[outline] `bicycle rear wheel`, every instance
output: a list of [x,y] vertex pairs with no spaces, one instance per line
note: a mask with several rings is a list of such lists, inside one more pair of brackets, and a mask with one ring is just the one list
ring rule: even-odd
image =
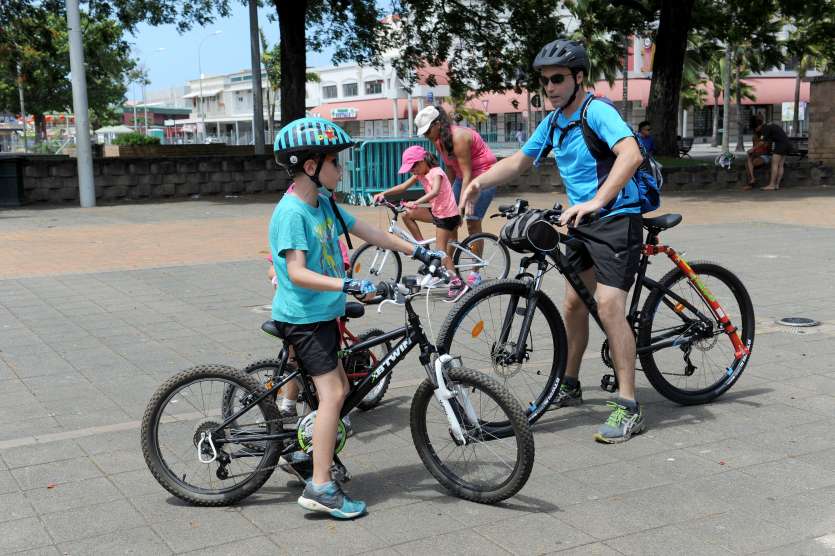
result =
[[258,490],[270,478],[280,454],[280,441],[252,440],[248,435],[278,434],[280,425],[277,407],[271,399],[264,399],[225,428],[216,430],[222,423],[223,398],[230,387],[242,395],[234,401],[234,411],[241,409],[249,396],[265,392],[255,379],[233,368],[217,365],[203,365],[181,372],[167,380],[153,395],[143,417],[141,432],[141,443],[145,461],[156,480],[170,493],[191,504],[202,506],[217,506],[233,504]]
[[369,280],[374,283],[382,281],[392,281],[399,283],[402,273],[402,263],[399,253],[368,244],[364,244],[352,254],[347,272],[347,276],[357,279]]
[[[640,354],[641,365],[650,383],[663,395],[672,401],[686,405],[706,403],[716,399],[734,385],[747,365],[753,346],[755,326],[754,310],[748,293],[741,281],[730,271],[714,263],[700,261],[689,264],[701,281],[719,303],[735,327],[743,344],[749,349],[749,355],[738,359],[730,339],[712,312],[704,295],[677,267],[668,273],[658,282],[666,289],[656,289],[648,297],[642,309],[644,321],[639,330],[637,345],[640,349],[662,341],[676,340],[675,344],[667,348]],[[684,300],[710,320],[706,324],[688,307],[679,300]]]
[[[481,274],[483,281],[507,278],[510,267],[510,255],[507,247],[500,242],[497,236],[489,233],[476,233],[465,238],[455,250],[453,256],[453,263],[460,274],[464,275],[468,272],[477,272]],[[479,256],[474,252],[480,252]]]
[[[423,463],[440,484],[455,496],[480,503],[493,504],[515,495],[525,484],[531,473],[535,452],[533,436],[523,410],[510,393],[496,381],[482,373],[462,368],[449,369],[447,386],[454,395],[450,402],[455,419],[462,426],[464,442],[454,436],[444,409],[434,395],[435,386],[427,379],[418,388],[411,404],[410,421],[413,441]],[[464,409],[469,405],[471,412]]]
[[[498,280],[482,286],[466,294],[450,311],[438,335],[437,345],[443,352],[461,356],[466,364],[495,378],[510,391],[523,407],[531,425],[542,416],[555,395],[566,366],[567,342],[565,328],[559,312],[550,298],[540,291],[531,325],[525,337],[523,362],[507,363],[507,357],[517,349],[530,285],[520,280]],[[502,328],[508,325],[509,331],[502,342]]]

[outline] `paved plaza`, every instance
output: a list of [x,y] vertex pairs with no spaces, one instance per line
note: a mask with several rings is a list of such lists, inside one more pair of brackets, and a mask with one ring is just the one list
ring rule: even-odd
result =
[[[600,335],[593,332],[583,370],[585,405],[549,413],[535,426],[536,462],[529,482],[517,496],[498,506],[477,505],[446,495],[422,465],[410,438],[408,405],[423,372],[413,354],[394,370],[393,385],[381,406],[352,418],[357,434],[348,441],[343,459],[355,477],[346,490],[369,503],[369,515],[349,523],[307,514],[295,502],[302,488],[279,470],[259,492],[233,508],[189,508],[160,487],[145,466],[139,445],[139,421],[153,390],[174,372],[204,362],[238,366],[276,354],[280,346],[260,332],[273,291],[266,278],[266,228],[277,196],[202,199],[99,207],[93,210],[52,206],[0,211],[0,525],[0,553],[67,555],[106,554],[545,554],[743,554],[802,555],[835,554],[835,267],[835,190],[794,188],[777,192],[668,194],[663,211],[683,213],[685,222],[661,237],[691,260],[710,259],[730,268],[745,282],[755,305],[757,329],[752,360],[734,388],[713,404],[682,408],[662,398],[639,375],[639,399],[645,404],[648,432],[620,446],[597,445],[591,437],[606,415],[607,394],[596,386],[605,369],[599,358]],[[353,331],[401,325],[402,309],[390,306],[351,323]],[[774,324],[783,316],[807,316],[822,322],[817,328],[794,330]],[[432,328],[437,332],[449,306],[438,302],[430,308]],[[385,214],[363,207],[355,212],[367,221],[385,225]],[[562,300],[562,279],[551,273],[544,290]],[[526,195],[533,206],[550,206],[560,195]],[[654,277],[667,272],[670,263],[659,258],[650,269]]]

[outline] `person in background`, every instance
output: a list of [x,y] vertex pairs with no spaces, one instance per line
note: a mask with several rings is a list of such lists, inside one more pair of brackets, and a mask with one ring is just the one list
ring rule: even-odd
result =
[[764,191],[773,191],[779,189],[784,171],[784,167],[785,157],[793,151],[792,146],[787,135],[781,126],[773,123],[765,124],[762,115],[758,114],[754,118],[752,124],[754,132],[760,134],[763,140],[768,146],[771,156],[771,168],[769,184],[760,189]]
[[[417,113],[414,120],[418,135],[423,135],[433,143],[444,161],[447,175],[452,185],[456,203],[462,216],[466,215],[467,233],[471,235],[482,231],[482,221],[495,195],[495,189],[472,195],[462,197],[462,193],[467,191],[472,180],[487,171],[496,163],[497,159],[477,131],[473,129],[454,125],[442,108],[427,106]],[[471,288],[479,284],[482,278],[479,272],[470,272],[467,278],[467,285]],[[472,243],[472,250],[478,257],[482,253],[482,242]],[[469,207],[459,202],[460,198],[470,198]]]
[[651,135],[651,127],[650,122],[645,120],[645,121],[640,122],[638,127],[639,131],[638,135],[644,149],[648,155],[654,155],[655,149],[654,141]]

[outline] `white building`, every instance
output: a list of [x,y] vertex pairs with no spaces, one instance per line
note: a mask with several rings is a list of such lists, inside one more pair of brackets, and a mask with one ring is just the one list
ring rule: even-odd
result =
[[[306,104],[310,114],[330,119],[340,124],[353,137],[387,137],[406,136],[412,128],[413,115],[426,105],[435,103],[436,99],[449,96],[450,92],[446,73],[443,68],[425,68],[418,72],[418,82],[408,90],[397,76],[391,64],[387,62],[383,68],[363,67],[355,64],[336,67],[314,67],[311,71],[319,75],[320,82],[307,82]],[[434,85],[429,86],[430,76],[434,76]]]
[[[210,139],[220,140],[230,144],[252,144],[253,96],[252,71],[244,70],[235,73],[213,76],[205,76],[201,79],[195,79],[187,82],[184,98],[187,106],[191,108],[191,115],[189,119],[166,122],[175,128],[175,136],[188,141],[201,134]],[[262,82],[265,107],[265,123],[268,116],[268,108],[266,104],[268,80],[262,71]]]

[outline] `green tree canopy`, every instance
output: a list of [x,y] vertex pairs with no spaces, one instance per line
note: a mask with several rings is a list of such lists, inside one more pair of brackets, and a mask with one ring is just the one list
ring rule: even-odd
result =
[[[72,92],[70,75],[68,30],[62,2],[44,2],[37,4],[16,1],[14,13],[0,29],[0,109],[15,113],[19,112],[18,82],[22,84],[27,112],[35,116],[36,126],[43,132],[43,115],[50,111],[72,111]],[[123,100],[126,89],[125,74],[134,68],[128,43],[124,40],[122,26],[110,19],[96,19],[84,13],[82,17],[82,34],[85,52],[93,54],[86,57],[88,100],[94,124],[112,118],[113,108]]]

